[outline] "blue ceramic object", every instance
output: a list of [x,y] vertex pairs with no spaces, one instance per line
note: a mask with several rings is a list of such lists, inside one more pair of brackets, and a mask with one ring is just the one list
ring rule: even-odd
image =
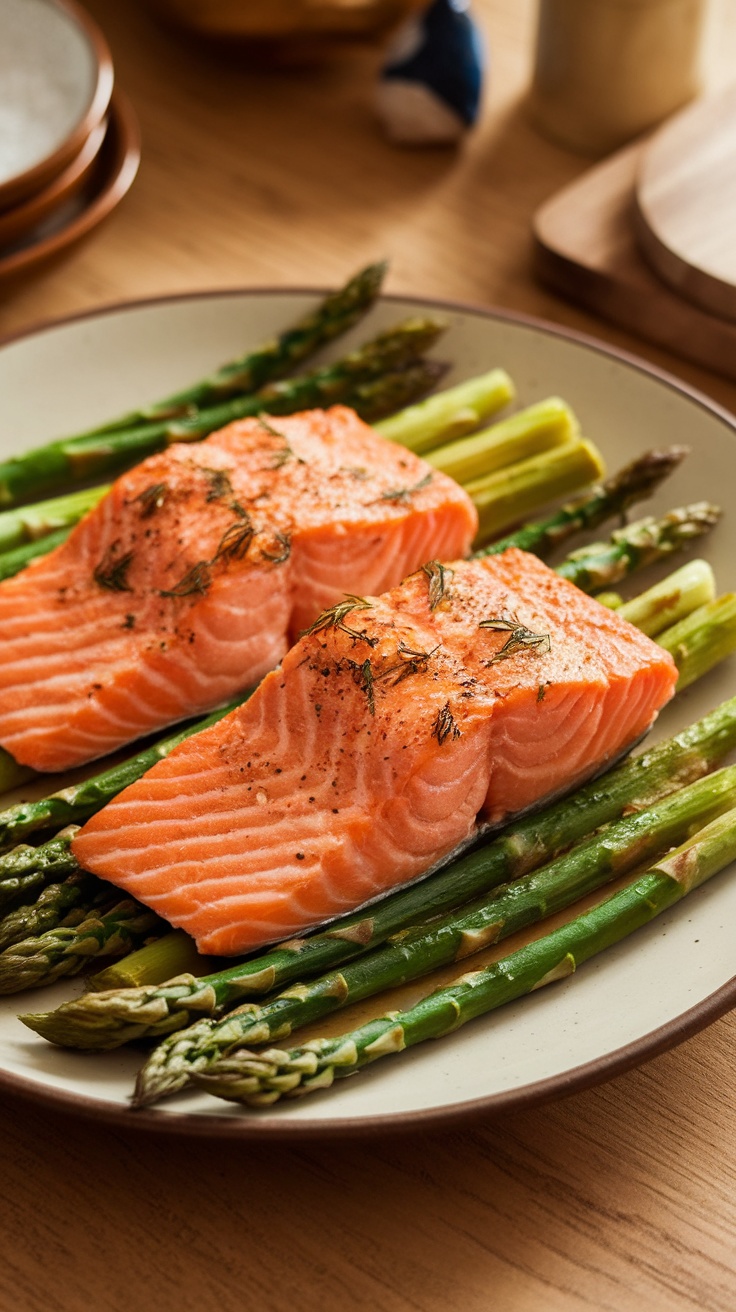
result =
[[458,141],[478,117],[486,58],[482,39],[477,25],[470,12],[469,0],[433,0],[426,10],[403,25],[393,41],[380,76],[377,92],[377,110],[389,137],[404,144],[438,144]]

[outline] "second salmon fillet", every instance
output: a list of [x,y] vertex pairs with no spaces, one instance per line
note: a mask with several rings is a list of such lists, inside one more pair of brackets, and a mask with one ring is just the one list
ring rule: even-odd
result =
[[382,438],[344,407],[281,418],[238,422],[195,445],[176,445],[124,475],[63,545],[0,586],[0,744],[20,762],[41,771],[56,771],[82,764],[169,723],[219,705],[258,680],[282,658],[292,638],[348,589],[382,592],[430,556],[467,553],[478,524],[474,505],[461,487],[410,452]]
[[328,921],[422,875],[473,838],[482,824],[494,825],[601,770],[643,734],[674,690],[677,669],[669,656],[637,630],[524,552],[510,550],[482,561],[427,565],[382,597],[349,597],[322,615],[247,703],[213,727],[182,744],[84,826],[73,843],[80,864],[118,885],[194,936],[200,951],[218,954],[239,954]]

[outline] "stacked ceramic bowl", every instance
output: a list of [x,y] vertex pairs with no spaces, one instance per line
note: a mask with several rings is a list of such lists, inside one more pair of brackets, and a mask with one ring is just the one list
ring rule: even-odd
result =
[[138,126],[126,99],[114,87],[113,61],[105,37],[86,12],[70,0],[0,0],[0,278],[32,268],[80,238],[108,214],[129,188],[137,170],[140,152]]

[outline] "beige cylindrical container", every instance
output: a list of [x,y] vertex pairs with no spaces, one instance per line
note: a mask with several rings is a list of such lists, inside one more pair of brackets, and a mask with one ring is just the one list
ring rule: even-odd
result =
[[700,87],[700,49],[707,0],[539,0],[535,66],[531,94],[531,112],[538,127],[548,136],[575,151],[591,155],[602,155],[653,127],[697,94]]

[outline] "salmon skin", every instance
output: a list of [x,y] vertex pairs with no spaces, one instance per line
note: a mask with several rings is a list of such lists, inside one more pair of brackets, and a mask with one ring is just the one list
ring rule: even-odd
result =
[[82,764],[172,722],[221,705],[277,665],[295,636],[348,589],[383,592],[432,555],[467,553],[477,528],[476,510],[464,490],[420,458],[379,436],[345,407],[281,418],[240,421],[195,445],[177,444],[121,477],[64,544],[0,586],[0,744],[20,762],[42,771],[57,771]]
[[193,936],[201,952],[241,954],[333,919],[423,875],[480,832],[599,772],[642,736],[674,690],[676,670],[671,657],[640,632],[527,554],[512,548],[497,556],[443,566],[433,561],[382,597],[351,597],[322,615],[245,705],[173,751],[83,827],[72,844],[80,864],[118,885]]

